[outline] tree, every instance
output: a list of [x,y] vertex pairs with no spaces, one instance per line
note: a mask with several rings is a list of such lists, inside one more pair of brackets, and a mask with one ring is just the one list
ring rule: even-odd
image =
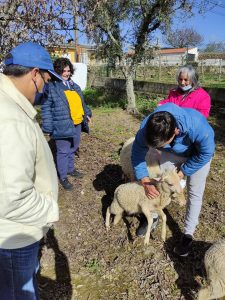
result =
[[[31,40],[39,43],[45,46],[56,46],[62,43],[63,39],[70,36],[71,30],[81,30],[85,31],[88,37],[98,45],[101,53],[104,57],[110,60],[110,64],[116,64],[120,66],[126,80],[126,86],[128,102],[127,109],[136,113],[136,108],[133,81],[137,66],[145,57],[146,53],[152,55],[152,43],[155,31],[159,29],[164,32],[168,29],[176,12],[183,13],[187,16],[192,14],[195,6],[201,12],[207,7],[209,10],[211,3],[215,4],[217,0],[212,1],[206,0],[4,0],[0,0],[0,59],[12,48],[20,42]],[[128,51],[129,44],[132,51]],[[79,15],[79,22],[76,21]]]
[[196,46],[202,43],[203,41],[203,37],[192,28],[185,28],[181,29],[177,29],[173,31],[169,31],[166,35],[166,36],[165,40],[167,44],[175,48],[182,48],[192,46]]
[[[10,50],[20,42],[31,41],[38,42],[44,46],[55,46],[63,42],[64,35],[70,25],[69,21],[65,19],[68,9],[67,1],[53,0],[10,0],[2,1],[0,0],[0,59],[6,55]],[[65,29],[63,35],[60,30]]]
[[225,42],[219,41],[221,42],[211,42],[206,45],[205,49],[202,50],[205,52],[213,52],[218,53],[225,52]]
[[[100,46],[102,54],[112,62],[120,66],[126,80],[126,87],[128,103],[127,110],[134,113],[137,111],[136,107],[133,80],[137,66],[143,60],[145,53],[151,49],[155,31],[158,29],[164,32],[168,29],[172,22],[173,17],[176,12],[183,13],[187,16],[193,14],[193,10],[195,6],[200,10],[206,8],[206,5],[209,5],[209,1],[205,0],[116,0],[78,0],[78,12],[87,34],[90,39]],[[128,51],[128,45],[131,46],[132,51]]]

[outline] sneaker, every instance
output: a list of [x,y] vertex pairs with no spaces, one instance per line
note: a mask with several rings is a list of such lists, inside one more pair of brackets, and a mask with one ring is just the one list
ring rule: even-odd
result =
[[73,190],[73,185],[69,182],[68,178],[67,178],[60,180],[60,182],[61,186],[62,185],[64,189],[69,191]]
[[84,176],[84,174],[76,170],[72,171],[74,172],[69,172],[68,175],[76,178],[83,178]]
[[179,245],[175,247],[173,251],[174,251],[174,253],[181,257],[186,257],[188,256],[191,249],[193,240],[192,236],[188,234],[184,234],[181,239]]
[[[146,234],[147,230],[148,223],[146,219],[142,222],[141,223],[138,229],[137,230],[137,236],[144,236]],[[157,218],[153,218],[153,222],[151,228],[151,230],[153,230],[157,227],[159,219],[159,217],[155,217]]]

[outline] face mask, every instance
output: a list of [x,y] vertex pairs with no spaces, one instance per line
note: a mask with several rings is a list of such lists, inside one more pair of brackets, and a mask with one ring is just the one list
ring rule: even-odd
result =
[[179,86],[180,89],[185,92],[190,90],[191,88],[192,90],[192,86],[190,85],[186,85],[188,86]]
[[34,102],[34,106],[38,105],[42,105],[45,99],[47,98],[49,90],[49,86],[48,83],[45,83],[43,88],[42,91],[43,92],[39,92],[37,91],[36,93]]

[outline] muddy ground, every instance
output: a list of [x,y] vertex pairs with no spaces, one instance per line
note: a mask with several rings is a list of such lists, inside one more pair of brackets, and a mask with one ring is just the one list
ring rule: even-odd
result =
[[87,175],[81,180],[71,179],[75,187],[73,192],[68,192],[61,189],[59,194],[60,220],[49,233],[47,240],[42,249],[41,270],[39,281],[41,299],[50,300],[54,299],[103,300],[123,300],[146,299],[150,300],[173,299],[195,299],[196,293],[200,286],[206,284],[205,272],[203,262],[204,253],[213,242],[225,236],[225,225],[224,221],[225,209],[225,139],[224,112],[215,108],[210,121],[216,132],[216,151],[207,183],[203,207],[199,225],[195,235],[193,250],[189,257],[181,260],[172,253],[172,249],[179,239],[183,228],[184,210],[172,204],[166,209],[167,219],[167,240],[164,244],[160,239],[160,224],[152,235],[149,246],[143,246],[143,238],[136,237],[135,232],[139,224],[138,217],[126,217],[123,222],[114,227],[107,234],[104,225],[106,207],[110,204],[114,190],[123,181],[118,152],[123,142],[137,131],[140,121],[120,109],[110,110],[99,110],[94,110],[93,124],[91,126],[91,136],[83,134],[80,150],[80,157],[76,159],[77,167]]

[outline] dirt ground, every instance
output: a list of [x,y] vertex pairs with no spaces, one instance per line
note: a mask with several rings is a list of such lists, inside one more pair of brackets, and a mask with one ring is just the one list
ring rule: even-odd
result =
[[56,299],[68,300],[72,299],[83,300],[123,300],[146,299],[150,300],[173,299],[194,299],[199,286],[207,284],[203,262],[204,253],[213,242],[225,236],[225,140],[224,111],[215,108],[210,121],[216,132],[216,151],[208,179],[200,221],[196,234],[192,252],[188,258],[180,259],[173,254],[172,249],[179,239],[183,228],[184,210],[172,204],[165,211],[167,215],[167,239],[165,244],[160,239],[161,223],[153,233],[148,247],[143,245],[143,238],[137,237],[135,233],[139,223],[138,217],[127,217],[107,233],[104,226],[104,220],[106,208],[112,200],[112,196],[116,187],[123,182],[121,169],[119,163],[119,150],[124,141],[135,134],[139,126],[140,121],[120,109],[110,110],[95,109],[90,135],[83,135],[79,153],[80,157],[76,157],[77,168],[86,174],[83,180],[71,179],[75,187],[73,192],[64,191],[60,188],[59,198],[60,212],[60,220],[49,233],[42,250],[41,263],[41,271],[39,281],[41,299],[49,300]]

